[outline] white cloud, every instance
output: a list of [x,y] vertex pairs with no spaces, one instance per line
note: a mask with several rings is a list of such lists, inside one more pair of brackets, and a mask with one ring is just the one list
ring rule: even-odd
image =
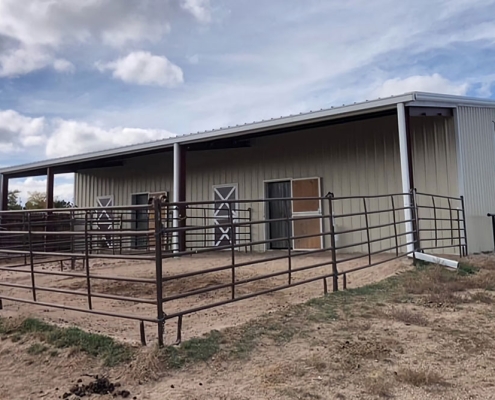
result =
[[0,152],[5,153],[13,151],[19,151],[26,147],[30,147],[40,145],[44,143],[46,139],[45,134],[45,117],[33,118],[22,115],[13,110],[6,110],[4,111],[0,111]]
[[[31,177],[24,179],[13,179],[9,180],[9,191],[20,190],[19,198],[23,205],[28,200],[30,192],[39,192],[46,193],[47,183],[46,177]],[[74,187],[73,178],[73,174],[55,175],[54,194],[55,198],[61,199],[73,202]]]
[[422,91],[456,95],[465,95],[469,89],[469,85],[466,83],[454,83],[443,77],[439,74],[435,73],[436,74],[420,76],[422,75],[411,76],[403,79],[397,78],[389,79],[382,83],[371,92],[371,97],[388,97],[414,91]]
[[54,122],[54,130],[47,142],[46,153],[47,157],[57,157],[84,153],[145,142],[161,139],[174,136],[174,134],[165,130],[144,129],[119,127],[107,129],[91,125],[84,122],[59,120]]
[[19,76],[45,67],[51,63],[51,57],[48,53],[44,52],[39,48],[34,47],[30,48],[21,47],[16,49],[10,50],[4,53],[0,53],[0,77]]
[[198,21],[205,22],[211,20],[209,0],[183,0],[181,8],[175,0],[87,0],[83,1],[67,0],[0,0],[0,38],[7,46],[0,45],[0,76],[19,76],[52,65],[57,72],[70,72],[74,69],[68,61],[57,60],[59,54],[75,44],[90,47],[89,57],[97,49],[102,46],[120,49],[133,45],[156,43],[171,31],[170,21],[177,20],[177,13],[192,13]]
[[210,0],[182,0],[181,3],[182,8],[183,8],[190,13],[199,21],[205,23],[211,21]]
[[63,59],[58,59],[54,61],[53,66],[56,71],[61,72],[72,73],[75,71],[75,67],[70,61]]
[[100,71],[111,70],[114,78],[118,78],[125,82],[143,85],[152,85],[172,87],[179,85],[184,81],[182,69],[169,61],[166,57],[153,55],[148,52],[139,51],[131,53],[127,56],[108,63],[97,63],[97,67]]
[[49,157],[56,157],[89,152],[146,142],[176,136],[169,131],[157,129],[146,129],[122,127],[105,128],[80,121],[57,119],[47,119],[43,117],[34,118],[23,115],[13,110],[0,111],[0,152],[5,154],[30,149],[39,154],[43,154]]
[[86,42],[90,40],[98,40],[113,46],[122,46],[130,42],[138,42],[144,40],[156,40],[169,31],[166,17],[169,10],[165,2],[157,0],[129,0],[125,1],[103,0],[87,0],[83,1],[65,0],[1,0],[0,5],[0,34],[7,36],[27,45],[38,45],[56,47],[67,42]]

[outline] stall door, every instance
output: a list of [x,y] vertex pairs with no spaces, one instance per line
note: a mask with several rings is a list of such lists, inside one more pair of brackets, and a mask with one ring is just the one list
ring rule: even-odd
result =
[[[268,235],[269,239],[280,239],[282,240],[271,241],[267,247],[271,249],[287,249],[290,243],[288,239],[291,235],[291,231],[292,225],[289,219],[291,215],[291,209],[290,200],[268,200],[267,205],[267,217],[269,220],[282,219],[281,221],[268,222]],[[291,181],[289,181],[271,182],[266,184],[266,195],[267,199],[274,199],[291,198]]]
[[[97,207],[101,207],[101,209],[98,209],[96,218],[97,228],[103,233],[106,231],[111,231],[113,228],[112,210],[109,210],[108,207],[113,207],[113,196],[103,196],[97,197]],[[112,247],[112,235],[103,235],[101,244],[103,247],[110,248]]]
[[[292,180],[292,215],[295,220],[293,222],[293,236],[318,235],[305,238],[294,239],[293,246],[295,250],[312,250],[321,249],[323,240],[321,234],[322,230],[321,207],[321,202],[318,198],[321,192],[320,187],[320,178],[307,178],[305,179],[296,179]],[[320,217],[316,218],[296,220],[298,217]],[[298,198],[313,198],[315,199],[295,200]]]
[[230,215],[231,213],[230,208],[232,204],[232,216],[235,222],[237,218],[237,212],[235,207],[235,203],[229,203],[224,201],[231,200],[237,200],[237,184],[228,184],[230,185],[213,186],[214,201],[216,202],[214,205],[214,212],[213,221],[215,226],[214,231],[214,243],[215,247],[231,245],[235,232],[231,232],[230,219]]

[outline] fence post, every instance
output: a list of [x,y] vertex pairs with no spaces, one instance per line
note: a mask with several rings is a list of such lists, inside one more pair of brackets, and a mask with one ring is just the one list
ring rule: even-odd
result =
[[367,198],[363,197],[363,202],[365,221],[367,238],[368,256],[369,264],[370,266],[372,262],[371,257],[371,246],[370,237],[369,226],[368,213],[367,208],[366,199]]
[[465,256],[468,256],[468,248],[467,233],[466,222],[465,207],[464,196],[460,196],[461,202],[462,211],[463,219],[464,240],[464,248]]
[[399,253],[398,234],[397,230],[396,211],[395,206],[394,197],[392,194],[390,197],[391,201],[392,211],[393,222],[394,230],[395,242],[396,256],[399,257]]
[[159,346],[164,346],[164,335],[165,315],[163,309],[163,287],[162,254],[162,234],[163,234],[161,218],[161,200],[157,198],[153,200],[155,227],[155,249],[156,283],[156,292],[157,314],[158,336],[158,340]]
[[334,292],[338,291],[338,272],[337,263],[336,250],[335,231],[333,215],[333,197],[334,197],[333,193],[328,193],[327,195],[329,206],[329,212],[330,232],[331,246],[332,266],[333,288]]
[[417,202],[417,190],[413,188],[410,192],[411,202],[411,212],[413,221],[412,225],[413,229],[413,243],[414,241],[413,250],[413,265],[416,265],[416,251],[420,252],[421,242],[420,236],[419,217],[419,210]]
[[288,284],[291,285],[292,283],[292,253],[291,249],[292,247],[292,243],[291,236],[292,238],[291,229],[291,217],[288,213],[287,216],[286,220],[287,226],[287,240],[288,260]]
[[31,214],[29,211],[28,216],[28,231],[29,251],[30,263],[31,281],[32,289],[33,301],[37,301],[34,270],[34,263],[33,248],[32,239],[33,241],[32,232],[31,218]]
[[92,310],[91,285],[90,276],[89,249],[89,237],[92,237],[92,235],[88,235],[88,211],[85,211],[85,225],[84,232],[85,254],[85,261],[84,259],[85,267],[86,278],[87,288],[87,292],[88,304],[89,310]]
[[71,259],[71,270],[75,270],[75,264],[76,260],[74,255],[75,251],[75,239],[74,235],[75,227],[75,216],[74,211],[70,211],[70,220],[71,240],[71,248],[70,250],[72,254]]
[[232,203],[228,203],[229,207],[230,230],[231,255],[231,264],[232,262],[231,271],[231,299],[235,299],[236,276],[235,271],[235,250],[236,234],[233,214],[234,212],[232,208]]

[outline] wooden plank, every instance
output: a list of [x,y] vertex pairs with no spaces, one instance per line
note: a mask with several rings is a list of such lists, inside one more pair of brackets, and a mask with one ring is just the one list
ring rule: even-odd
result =
[[[316,198],[320,196],[319,183],[319,178],[312,178],[308,179],[298,179],[292,181],[292,198],[305,197],[314,197]],[[293,213],[304,212],[318,212],[320,208],[320,199],[311,199],[309,200],[293,200]]]
[[321,249],[321,231],[320,218],[316,218],[312,219],[299,219],[294,220],[293,226],[294,232],[294,237],[308,235],[319,235],[306,238],[294,239],[294,249],[307,250],[317,249]]

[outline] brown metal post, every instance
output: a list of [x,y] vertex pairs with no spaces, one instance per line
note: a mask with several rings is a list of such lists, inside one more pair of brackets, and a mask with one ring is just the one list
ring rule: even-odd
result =
[[158,335],[158,340],[159,346],[164,346],[164,332],[165,316],[163,308],[163,282],[162,259],[162,246],[158,244],[162,243],[162,234],[161,203],[161,199],[155,198],[153,202],[155,225],[155,250],[156,282],[156,295],[157,313]]
[[49,209],[53,209],[54,207],[54,174],[52,168],[47,168],[47,178],[46,199],[46,208]]
[[288,213],[286,221],[287,225],[287,239],[288,259],[288,284],[291,285],[292,281],[292,252],[291,247],[292,249],[291,230],[291,221],[290,216]]
[[230,221],[230,231],[231,253],[231,261],[232,265],[231,272],[231,299],[235,299],[236,276],[235,265],[235,251],[236,237],[236,233],[233,215],[234,212],[232,208],[232,203],[229,203]]
[[142,346],[146,346],[146,339],[145,330],[144,321],[140,321],[140,337]]
[[29,213],[28,216],[28,235],[29,249],[30,265],[30,269],[31,281],[32,289],[33,301],[37,302],[34,269],[34,260],[32,242],[32,232],[31,217],[31,213]]
[[[179,219],[178,224],[179,228],[184,228],[186,225],[186,205],[182,203],[186,201],[186,150],[185,146],[180,146],[180,156],[179,160],[180,164],[179,173],[179,189],[178,198],[180,203],[179,206]],[[186,251],[186,230],[180,230],[178,234],[179,248],[180,252]]]
[[[437,221],[436,208],[434,196],[431,196],[431,197],[433,208],[434,227],[435,231],[435,247],[439,246],[438,245],[438,230]],[[418,231],[419,233],[419,228]]]
[[328,197],[329,205],[329,216],[330,228],[331,250],[332,263],[333,285],[333,290],[334,292],[338,291],[338,270],[337,265],[336,248],[335,233],[333,217],[333,194],[329,193]]
[[417,198],[417,189],[412,189],[410,194],[411,200],[410,202],[412,211],[413,223],[412,225],[414,230],[413,235],[414,242],[413,261],[413,265],[417,265],[416,252],[419,252],[421,249],[420,225],[419,222],[419,210]]
[[454,245],[454,230],[452,213],[452,209],[451,202],[450,198],[448,198],[449,216],[450,223],[451,237],[451,245]]
[[393,219],[394,233],[395,239],[396,255],[398,258],[399,254],[398,233],[397,231],[396,212],[395,208],[394,195],[390,196],[391,200],[392,209]]
[[91,287],[90,274],[89,249],[88,226],[88,211],[85,211],[85,225],[84,232],[85,254],[85,268],[86,274],[87,292],[88,306],[91,311],[92,309]]
[[[70,211],[70,219],[71,239],[71,253],[74,254],[75,252],[75,238],[74,234],[75,228],[75,216],[74,211]],[[72,254],[71,259],[71,270],[75,270],[75,263],[76,259]]]
[[2,179],[2,185],[1,196],[2,194],[1,203],[1,207],[2,211],[7,211],[8,209],[8,195],[9,179],[8,177],[4,175],[0,175]]
[[464,243],[464,248],[465,256],[468,256],[468,250],[467,233],[466,222],[465,205],[464,196],[460,196],[461,202],[462,211],[463,219],[464,240],[465,244]]
[[372,263],[371,256],[371,248],[370,235],[369,226],[368,213],[367,209],[366,198],[363,197],[363,202],[365,221],[366,227],[367,243],[368,251],[368,255],[369,265],[373,264]]

